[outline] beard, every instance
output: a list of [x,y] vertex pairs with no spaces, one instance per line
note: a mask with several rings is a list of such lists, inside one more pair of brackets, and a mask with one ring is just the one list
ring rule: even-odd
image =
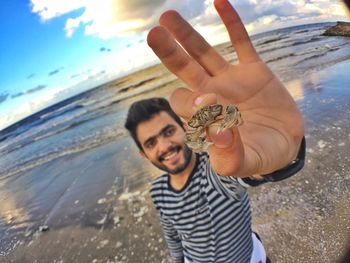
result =
[[153,164],[154,165],[159,169],[170,174],[175,175],[180,173],[184,171],[188,166],[191,160],[192,154],[192,150],[186,145],[182,146],[173,146],[168,149],[168,153],[170,151],[176,150],[179,151],[183,150],[184,163],[180,164],[174,168],[170,168],[165,165],[162,164],[162,157],[161,155],[158,159],[158,162],[152,162]]

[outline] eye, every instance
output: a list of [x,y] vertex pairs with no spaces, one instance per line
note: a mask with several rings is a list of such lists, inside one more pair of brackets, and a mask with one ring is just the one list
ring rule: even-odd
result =
[[176,129],[176,127],[172,126],[170,127],[169,127],[163,132],[163,136],[165,137],[169,137],[173,135],[175,133]]
[[156,139],[150,139],[148,140],[144,143],[144,147],[148,149],[153,149],[151,148],[155,147],[156,143]]

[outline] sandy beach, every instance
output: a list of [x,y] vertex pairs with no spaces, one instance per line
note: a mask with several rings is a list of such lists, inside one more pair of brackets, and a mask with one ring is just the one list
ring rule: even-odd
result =
[[[103,143],[99,143],[99,137],[87,147],[79,150],[71,148],[67,154],[56,155],[49,160],[18,171],[11,168],[6,169],[9,176],[0,181],[3,193],[0,208],[1,221],[0,228],[2,232],[0,262],[109,262],[136,263],[171,262],[156,213],[151,202],[148,192],[151,181],[162,173],[139,156],[137,149],[123,128],[127,107],[136,99],[154,96],[168,96],[175,88],[184,85],[165,70],[163,66],[157,65],[105,85],[99,89],[98,97],[110,97],[111,89],[117,97],[107,106],[99,106],[101,113],[92,110],[94,123],[85,122],[83,128],[93,133],[97,122],[104,120],[111,126],[103,125],[107,135],[103,137]],[[333,54],[334,60],[323,65],[317,61],[309,71],[302,70],[309,67],[310,61],[303,62],[302,66],[280,65],[281,59],[272,61],[269,65],[284,83],[298,104],[305,118],[307,149],[307,157],[304,169],[293,177],[278,183],[271,183],[249,190],[253,220],[253,229],[260,235],[272,261],[281,263],[336,262],[350,245],[350,178],[350,118],[350,58],[343,55],[340,59]],[[226,44],[221,46],[221,51],[230,60],[235,61],[231,51]],[[350,40],[345,40],[342,53],[349,54]],[[40,226],[48,226],[48,231],[39,231]],[[95,93],[91,92],[88,96],[92,97]],[[119,90],[113,90],[117,85]]]

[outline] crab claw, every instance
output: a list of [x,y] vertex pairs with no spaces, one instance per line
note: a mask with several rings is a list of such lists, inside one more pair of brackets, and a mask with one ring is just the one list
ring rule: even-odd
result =
[[216,132],[216,134],[218,134],[224,130],[228,128],[226,127],[224,127],[224,123],[221,125],[220,125]]

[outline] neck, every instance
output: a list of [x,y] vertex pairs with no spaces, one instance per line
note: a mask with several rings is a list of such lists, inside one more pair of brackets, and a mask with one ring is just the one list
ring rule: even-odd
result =
[[180,190],[184,187],[190,176],[195,166],[196,160],[196,154],[193,152],[192,151],[191,158],[189,165],[180,173],[176,174],[169,174],[170,178],[170,186],[176,190]]

